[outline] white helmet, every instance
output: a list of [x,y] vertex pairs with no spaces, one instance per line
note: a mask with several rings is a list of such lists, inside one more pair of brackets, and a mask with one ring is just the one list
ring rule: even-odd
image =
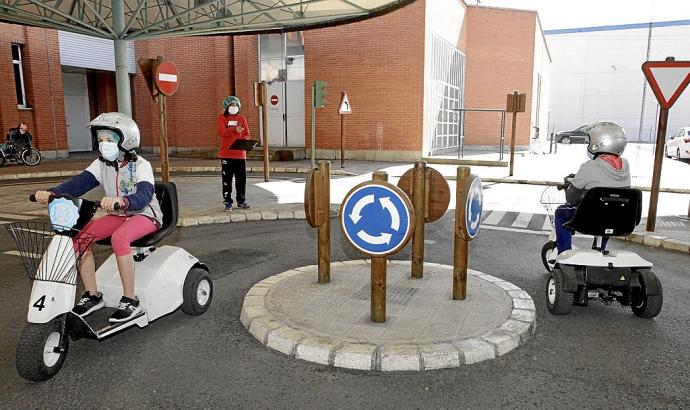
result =
[[601,121],[597,121],[588,127],[586,131],[589,135],[590,139],[587,149],[590,154],[594,155],[606,153],[621,156],[627,144],[627,140],[626,133],[623,127],[613,122]]
[[92,135],[96,136],[97,131],[104,129],[111,130],[115,132],[120,136],[120,140],[117,145],[123,152],[130,152],[140,146],[140,132],[138,126],[132,118],[125,114],[117,112],[100,114],[87,125],[91,128]]

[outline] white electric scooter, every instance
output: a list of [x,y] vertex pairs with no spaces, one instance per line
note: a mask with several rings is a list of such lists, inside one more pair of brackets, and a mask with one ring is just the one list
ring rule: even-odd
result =
[[[175,229],[178,216],[176,187],[173,183],[158,183],[154,187],[163,212],[163,224],[160,230],[136,241],[132,245],[135,249],[135,290],[143,310],[129,321],[111,325],[108,319],[118,305],[123,291],[114,253],[96,271],[97,286],[103,295],[106,307],[82,318],[71,311],[75,301],[79,261],[93,239],[82,235],[75,239],[80,230],[91,220],[100,204],[92,201],[67,197],[53,197],[49,206],[50,224],[37,222],[20,222],[6,225],[16,243],[33,284],[28,312],[28,322],[19,340],[16,353],[16,367],[19,375],[27,380],[40,381],[49,379],[59,371],[67,355],[70,338],[74,340],[84,337],[101,339],[133,326],[146,327],[148,323],[181,307],[186,314],[197,315],[204,313],[210,306],[213,294],[213,285],[208,268],[195,257],[181,248],[171,246],[153,247]],[[99,243],[108,244],[108,240]]]
[[[572,219],[564,224],[564,228],[587,235],[594,236],[592,249],[572,249],[557,255],[554,232],[542,249],[542,260],[549,274],[545,288],[547,307],[552,314],[563,315],[570,313],[574,305],[587,306],[589,299],[599,299],[606,303],[616,300],[624,306],[630,306],[635,315],[645,318],[654,318],[660,313],[663,302],[662,285],[652,269],[653,265],[635,253],[627,251],[608,251],[604,245],[603,239],[613,236],[625,236],[630,234],[641,221],[642,196],[640,190],[625,188],[606,188],[601,187],[589,189],[578,205]],[[549,192],[547,187],[542,197],[542,202],[549,211],[557,204],[556,191]],[[566,176],[566,183],[558,187],[559,191],[566,189],[569,182]],[[549,216],[553,219],[550,211]]]

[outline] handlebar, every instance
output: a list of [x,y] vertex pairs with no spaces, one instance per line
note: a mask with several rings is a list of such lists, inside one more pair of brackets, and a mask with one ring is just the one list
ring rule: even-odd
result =
[[[37,202],[35,195],[36,194],[30,194],[29,197],[29,201],[32,202]],[[120,205],[119,203],[115,203],[113,208],[116,212],[120,210]],[[100,201],[92,201],[96,207],[97,208],[101,208],[101,204]],[[53,201],[53,200],[56,196],[55,195],[51,195],[49,201],[48,200],[49,203]]]

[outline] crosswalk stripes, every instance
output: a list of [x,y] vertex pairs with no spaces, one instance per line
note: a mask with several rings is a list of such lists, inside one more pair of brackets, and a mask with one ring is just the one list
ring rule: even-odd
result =
[[483,224],[492,225],[498,225],[499,223],[502,219],[506,212],[502,211],[490,211],[486,218],[482,221]]
[[482,224],[485,225],[495,226],[514,229],[524,229],[534,231],[549,231],[552,229],[549,217],[544,214],[536,214],[525,212],[495,211],[485,211],[484,214]]
[[519,213],[514,221],[511,225],[511,227],[516,228],[520,228],[524,229],[527,228],[532,218],[533,214],[527,213]]

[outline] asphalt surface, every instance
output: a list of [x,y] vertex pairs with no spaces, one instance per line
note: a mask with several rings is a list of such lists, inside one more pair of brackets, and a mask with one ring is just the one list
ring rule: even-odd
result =
[[[417,373],[388,373],[345,370],[299,361],[266,348],[256,341],[238,321],[244,294],[257,281],[288,269],[315,263],[316,231],[308,228],[304,221],[273,221],[178,229],[166,243],[182,246],[208,264],[215,280],[215,296],[210,310],[194,318],[179,311],[158,320],[143,329],[133,328],[100,342],[83,339],[73,343],[61,372],[48,382],[30,383],[18,377],[14,367],[15,346],[25,322],[31,283],[25,278],[20,258],[3,253],[14,248],[7,233],[0,232],[0,276],[3,280],[0,301],[0,358],[0,406],[11,408],[70,407],[124,407],[359,408],[611,408],[690,408],[690,311],[686,303],[690,285],[687,255],[618,242],[611,247],[631,249],[652,262],[664,286],[664,309],[655,320],[638,319],[628,308],[592,302],[588,308],[575,308],[569,316],[554,316],[547,312],[544,293],[545,277],[539,254],[545,235],[484,229],[471,245],[470,268],[501,277],[523,288],[534,298],[538,312],[537,332],[527,344],[501,358],[455,369]],[[426,261],[452,264],[453,221],[448,216],[427,227]],[[342,242],[337,223],[333,223],[333,260],[346,260],[358,257]],[[96,254],[99,261],[107,257],[108,250],[102,246]],[[409,245],[399,258],[408,258]]]

